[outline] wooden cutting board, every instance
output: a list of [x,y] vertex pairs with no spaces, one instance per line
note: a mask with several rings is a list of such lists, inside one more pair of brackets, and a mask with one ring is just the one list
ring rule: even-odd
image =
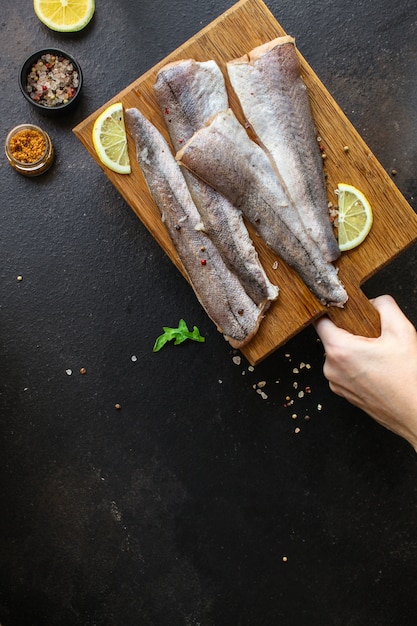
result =
[[[303,78],[309,91],[314,119],[327,156],[324,163],[329,201],[336,205],[335,190],[339,181],[352,184],[364,193],[373,208],[374,222],[371,232],[363,244],[354,250],[343,254],[337,264],[341,278],[348,292],[349,300],[344,309],[322,306],[293,271],[267,248],[250,227],[249,229],[265,269],[271,280],[280,287],[280,296],[269,309],[257,335],[242,351],[251,364],[256,364],[325,312],[338,325],[354,333],[372,337],[378,335],[380,330],[378,315],[361,290],[359,285],[417,240],[417,217],[385,171],[302,56],[300,55]],[[114,97],[74,128],[74,132],[95,160],[101,165],[93,148],[91,136],[93,124],[98,114],[112,102],[121,101],[125,108],[137,107],[154,123],[168,140],[168,135],[153,93],[153,87],[158,69],[169,62],[184,58],[193,58],[199,61],[215,59],[224,73],[229,93],[231,106],[242,122],[241,111],[228,81],[225,63],[229,60],[241,56],[260,44],[286,34],[284,30],[261,0],[241,0],[227,11]],[[137,162],[133,140],[128,136],[129,151],[132,167],[131,175],[119,175],[102,166],[105,173],[184,276],[181,264],[163,224],[158,210],[149,193]]]

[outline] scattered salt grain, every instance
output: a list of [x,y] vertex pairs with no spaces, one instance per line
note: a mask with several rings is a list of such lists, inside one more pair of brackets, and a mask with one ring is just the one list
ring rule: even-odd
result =
[[293,400],[288,396],[286,396],[284,405],[284,408],[286,408],[293,405],[294,404],[294,400]]
[[133,355],[131,357],[131,361],[134,362],[138,361],[137,360],[137,356]]
[[71,375],[72,374],[72,370],[70,369],[66,369],[66,373],[67,375]]
[[234,356],[232,359],[233,363],[237,365],[240,365],[241,363],[241,357],[239,356]]

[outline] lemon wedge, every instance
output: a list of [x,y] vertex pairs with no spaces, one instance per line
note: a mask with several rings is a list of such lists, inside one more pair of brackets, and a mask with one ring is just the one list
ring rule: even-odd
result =
[[100,114],[95,121],[92,132],[92,136],[93,144],[100,161],[110,169],[121,174],[129,174],[131,170],[130,162],[127,147],[127,138],[125,130],[124,115],[122,103],[118,102],[111,105]]
[[95,9],[95,0],[34,0],[34,10],[39,20],[52,30],[60,32],[75,32],[84,28],[90,21],[93,16]]
[[351,250],[363,242],[372,227],[373,219],[373,213],[370,205],[363,193],[351,185],[339,182],[337,191],[338,197],[338,244],[341,251]]

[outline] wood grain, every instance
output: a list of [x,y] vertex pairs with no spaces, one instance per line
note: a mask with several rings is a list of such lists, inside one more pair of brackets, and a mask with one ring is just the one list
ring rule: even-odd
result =
[[[371,232],[363,244],[354,250],[344,253],[337,263],[341,279],[348,291],[349,300],[344,309],[322,306],[301,281],[296,273],[270,251],[249,226],[250,231],[261,260],[270,279],[280,286],[280,297],[269,309],[257,335],[242,351],[250,363],[255,365],[325,312],[337,325],[355,333],[371,337],[378,336],[380,331],[378,315],[361,290],[362,283],[417,240],[417,217],[398,189],[303,57],[300,53],[303,78],[309,91],[314,119],[327,155],[324,164],[327,177],[327,192],[329,201],[336,204],[335,190],[339,182],[350,183],[363,191],[373,207],[374,223]],[[125,108],[136,106],[154,123],[168,140],[168,135],[153,92],[153,87],[158,70],[166,63],[183,58],[193,58],[199,61],[215,59],[225,75],[231,107],[243,122],[241,111],[228,81],[225,64],[230,59],[241,56],[256,46],[286,33],[261,0],[241,0],[231,8],[114,97],[74,128],[74,132],[94,159],[99,163],[92,144],[91,133],[96,116],[113,102],[121,101]],[[132,167],[131,175],[119,175],[102,166],[105,173],[184,276],[181,264],[146,185],[136,159],[134,143],[128,136],[129,151]]]

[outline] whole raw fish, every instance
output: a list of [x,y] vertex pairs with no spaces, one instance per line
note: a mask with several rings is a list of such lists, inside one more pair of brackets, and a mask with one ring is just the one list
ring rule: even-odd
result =
[[336,269],[331,263],[326,261],[318,247],[306,232],[290,199],[280,182],[268,157],[262,148],[250,139],[246,131],[237,119],[231,109],[214,117],[210,124],[196,133],[176,155],[178,161],[227,197],[232,204],[239,208],[256,229],[267,245],[297,271],[306,284],[321,302],[330,305],[343,306],[347,299],[347,293],[338,278]]
[[252,50],[248,55],[227,63],[227,70],[233,88],[240,102],[245,116],[255,133],[259,141],[270,157],[282,181],[301,217],[307,230],[323,252],[327,260],[334,261],[340,254],[329,218],[324,176],[322,156],[318,142],[307,89],[300,75],[300,64],[293,37],[286,36],[275,39]]
[[[228,98],[223,75],[217,64],[213,61],[197,62],[191,58],[167,64],[159,71],[154,88],[158,103],[164,118],[175,152],[217,113],[228,109]],[[248,294],[258,305],[265,306],[278,297],[278,289],[268,278],[262,266],[241,214],[225,197],[187,170],[182,171],[195,204],[201,216],[204,229],[216,245],[226,264],[238,277]]]
[[233,347],[241,347],[251,339],[257,331],[263,316],[263,308],[257,306],[247,294],[238,279],[227,267],[213,242],[201,228],[201,218],[193,202],[181,171],[166,141],[152,123],[136,108],[130,108],[125,111],[127,127],[135,142],[138,161],[149,189],[161,213],[162,217],[185,271],[199,301],[210,317]]

